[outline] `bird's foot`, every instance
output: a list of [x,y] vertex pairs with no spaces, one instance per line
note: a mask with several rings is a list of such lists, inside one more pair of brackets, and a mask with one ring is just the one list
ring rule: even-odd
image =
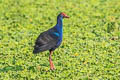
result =
[[50,65],[50,69],[53,70],[55,70],[54,64],[52,62]]
[[51,70],[55,70],[55,67],[50,67]]

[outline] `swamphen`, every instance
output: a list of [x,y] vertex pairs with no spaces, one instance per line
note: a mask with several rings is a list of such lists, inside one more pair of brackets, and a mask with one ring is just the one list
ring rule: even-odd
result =
[[61,13],[57,16],[57,24],[52,28],[46,31],[41,33],[38,37],[35,43],[35,44],[33,52],[34,54],[48,50],[49,50],[50,53],[49,58],[50,65],[50,69],[53,70],[55,69],[54,64],[53,64],[51,56],[54,50],[59,47],[62,41],[63,33],[63,18],[69,18],[69,16],[68,16],[64,13],[63,12]]

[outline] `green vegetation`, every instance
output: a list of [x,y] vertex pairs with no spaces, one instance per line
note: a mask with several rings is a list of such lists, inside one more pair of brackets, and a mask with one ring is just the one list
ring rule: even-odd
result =
[[[116,80],[120,79],[120,0],[0,0],[0,80]],[[32,54],[34,43],[39,34],[44,31],[52,27],[56,24],[56,17],[60,12],[64,12],[71,17],[64,20],[64,31],[63,42],[61,46],[56,50],[52,56],[54,64],[55,64],[56,70],[52,71],[49,68],[49,64],[48,60],[49,52],[47,51],[36,55]]]

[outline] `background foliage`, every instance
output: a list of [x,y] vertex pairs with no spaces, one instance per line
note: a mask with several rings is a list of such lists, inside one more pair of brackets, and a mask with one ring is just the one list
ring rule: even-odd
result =
[[[0,80],[77,80],[81,79],[84,80],[107,80],[105,79],[118,80],[120,77],[120,0],[0,0]],[[49,69],[49,64],[48,59],[49,53],[48,51],[35,55],[32,53],[35,40],[40,33],[50,28],[56,24],[56,17],[60,12],[64,12],[71,17],[64,20],[64,33],[63,42],[61,46],[55,51],[52,57],[57,70],[51,71]]]

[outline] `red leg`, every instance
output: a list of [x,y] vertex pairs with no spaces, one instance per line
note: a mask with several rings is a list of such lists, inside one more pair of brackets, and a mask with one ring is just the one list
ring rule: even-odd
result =
[[50,52],[49,59],[50,65],[50,69],[53,70],[55,69],[54,65],[52,61],[52,57],[51,57],[53,52],[51,50]]

